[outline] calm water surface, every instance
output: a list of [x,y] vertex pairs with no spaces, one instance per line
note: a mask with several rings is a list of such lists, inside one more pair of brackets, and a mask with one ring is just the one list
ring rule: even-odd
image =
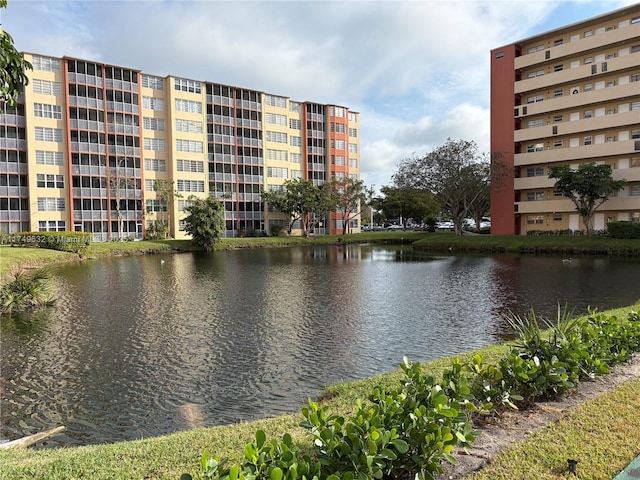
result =
[[564,264],[559,257],[472,256],[431,256],[413,253],[409,247],[360,246],[268,249],[107,259],[56,269],[58,300],[56,308],[32,316],[2,321],[1,420],[0,436],[9,440],[63,424],[69,430],[46,446],[93,444],[161,435],[184,429],[230,423],[297,411],[309,396],[316,396],[329,384],[367,377],[397,368],[405,355],[416,362],[434,359],[500,341],[507,333],[499,314],[509,308],[521,313],[533,305],[539,313],[554,315],[558,302],[585,311],[588,305],[602,309],[630,305],[640,298],[640,261],[583,257]]

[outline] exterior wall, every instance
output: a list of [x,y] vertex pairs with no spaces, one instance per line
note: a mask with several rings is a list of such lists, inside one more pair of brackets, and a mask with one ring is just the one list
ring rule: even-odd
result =
[[[25,57],[34,64],[20,104],[14,108],[2,105],[0,112],[0,233],[44,230],[91,231],[95,242],[121,236],[140,239],[155,222],[167,222],[171,237],[184,238],[184,211],[191,195],[202,198],[212,195],[224,203],[227,237],[242,235],[254,230],[268,231],[270,224],[286,225],[289,220],[279,213],[266,211],[260,195],[262,188],[281,188],[287,178],[312,178],[318,184],[338,175],[359,178],[359,118],[341,106],[346,115],[339,120],[346,133],[329,136],[329,106],[295,101],[253,90],[172,76],[158,77],[129,68],[64,57],[58,59],[25,52]],[[331,139],[344,140],[344,164],[339,168],[329,164]],[[178,194],[163,200],[162,188]],[[325,225],[315,233],[328,232]],[[299,224],[292,234],[302,233]]]
[[[539,35],[492,51],[491,149],[494,154],[511,148],[511,153],[506,157],[513,172],[501,186],[494,184],[492,188],[492,230],[498,234],[516,234],[536,230],[584,229],[572,203],[554,192],[554,181],[548,178],[549,170],[552,165],[568,164],[575,168],[584,163],[606,163],[612,166],[614,178],[627,180],[628,186],[599,208],[596,218],[596,228],[606,228],[606,221],[617,220],[640,221],[640,4]],[[509,200],[509,189],[513,192],[511,206]],[[514,117],[509,118],[509,107]]]

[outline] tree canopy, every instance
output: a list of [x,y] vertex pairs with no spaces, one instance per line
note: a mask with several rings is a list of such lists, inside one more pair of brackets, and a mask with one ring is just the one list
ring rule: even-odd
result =
[[222,237],[226,227],[224,217],[224,211],[223,204],[214,197],[209,197],[202,199],[191,196],[188,200],[192,203],[184,209],[187,215],[184,220],[186,233],[192,236],[192,243],[207,251],[211,251],[215,245]]
[[330,212],[332,208],[329,184],[316,185],[310,180],[294,179],[285,181],[283,191],[262,191],[261,196],[263,200],[273,208],[289,217],[288,231],[290,235],[294,222],[301,220],[305,237],[310,230]]
[[626,184],[626,180],[613,180],[612,175],[612,167],[607,164],[586,163],[579,165],[577,169],[573,169],[568,165],[551,166],[549,172],[549,178],[556,179],[555,189],[573,202],[579,215],[583,218],[587,234],[594,234],[594,219],[595,211],[615,193],[622,189]]
[[356,217],[367,202],[368,194],[363,181],[346,178],[333,180],[331,183],[331,202],[342,221],[343,234],[348,233],[350,220]]
[[384,195],[378,206],[383,212],[386,219],[402,217],[404,223],[407,219],[411,218],[415,221],[420,223],[430,217],[434,217],[437,215],[439,208],[433,194],[425,190],[411,187],[405,187],[383,186],[380,191]]
[[[22,57],[15,47],[11,35],[0,27],[0,99],[5,101],[10,105],[15,105],[18,97],[21,95],[23,87],[28,84],[28,78],[25,72],[29,69],[32,69],[32,65]],[[0,8],[7,8],[7,0],[0,0]]]
[[409,187],[425,190],[433,194],[442,212],[450,217],[454,224],[454,228],[457,235],[461,235],[464,220],[477,202],[486,202],[486,196],[490,179],[490,163],[486,155],[479,154],[476,142],[470,141],[448,139],[446,143],[438,147],[424,156],[405,159],[399,164],[398,171],[393,176],[394,184],[398,187]]

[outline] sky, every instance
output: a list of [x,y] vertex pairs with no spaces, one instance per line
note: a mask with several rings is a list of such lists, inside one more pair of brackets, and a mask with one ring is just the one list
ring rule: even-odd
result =
[[13,36],[17,50],[59,57],[68,56],[134,68],[158,76],[170,75],[243,87],[303,101],[341,105],[360,113],[361,178],[367,186],[392,185],[392,177],[401,159],[424,155],[450,139],[475,140],[480,152],[489,152],[489,104],[490,50],[547,31],[634,4],[637,0],[590,0],[568,1],[537,0],[325,1],[187,1],[135,0],[117,1],[9,0],[7,9],[1,12],[2,27]]

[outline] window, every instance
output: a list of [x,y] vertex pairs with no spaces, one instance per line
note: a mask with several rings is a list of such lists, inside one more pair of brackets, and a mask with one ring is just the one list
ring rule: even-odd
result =
[[41,118],[58,119],[62,119],[62,107],[57,105],[34,103],[34,116]]
[[556,122],[562,122],[563,120],[563,115],[556,115],[553,117],[553,121]]
[[60,212],[65,211],[65,198],[37,197],[37,207],[38,211],[56,211]]
[[36,153],[36,164],[43,165],[48,165],[63,166],[63,152],[43,151],[38,150]]
[[203,142],[177,139],[176,142],[176,150],[179,151],[184,152],[199,153],[203,153]]
[[563,147],[563,141],[561,140],[555,140],[553,146],[555,147],[553,148],[558,148]]
[[177,190],[180,192],[204,192],[204,181],[190,180],[177,180]]
[[180,119],[176,119],[176,130],[181,132],[196,133],[203,133],[203,122],[199,121],[188,120]]
[[345,124],[341,123],[337,123],[331,122],[331,132],[335,132],[339,133],[344,134],[346,130],[345,129]]
[[357,113],[353,112],[349,112],[348,115],[348,121],[352,122],[356,122],[358,121],[357,117]]
[[283,150],[266,149],[266,159],[268,160],[283,161],[287,161],[288,153],[287,151]]
[[288,170],[287,168],[275,167],[267,167],[267,175],[268,177],[277,178],[288,178]]
[[143,87],[150,88],[156,90],[163,90],[163,79],[161,78],[143,74],[141,81],[141,86]]
[[344,150],[345,148],[346,142],[343,140],[331,140],[331,147],[336,149],[339,150]]
[[292,128],[290,129],[301,130],[301,120],[297,119],[290,119],[289,122],[289,127]]
[[527,201],[540,201],[544,200],[544,192],[542,191],[535,191],[533,192],[527,192]]
[[164,139],[144,138],[144,150],[158,151],[163,152],[166,150],[166,144]]
[[535,144],[531,144],[527,145],[527,153],[530,153],[538,151],[543,151],[544,149],[544,144],[542,143],[539,143]]
[[193,101],[182,99],[175,99],[175,107],[177,111],[192,113],[202,113],[202,102]]
[[184,209],[193,205],[193,202],[189,200],[178,200],[178,211],[183,213]]
[[593,63],[593,58],[591,57],[586,57],[588,58],[584,58],[583,62],[585,65]]
[[630,195],[633,196],[640,196],[640,185],[630,185]]
[[278,96],[265,94],[264,99],[264,104],[270,106],[282,108],[286,108],[286,98]]
[[555,90],[554,93],[554,97],[564,96],[563,95],[563,90]]
[[592,137],[590,136],[585,136],[583,140],[583,145],[591,145],[592,143]]
[[271,142],[282,143],[287,143],[287,134],[282,132],[268,131],[266,133],[266,140]]
[[302,146],[301,137],[291,135],[290,138],[290,145],[293,146]]
[[591,110],[585,110],[583,114],[583,118],[592,118],[593,114],[593,111]]
[[613,108],[608,108],[610,109],[606,109],[606,115],[610,115],[615,113],[615,109]]
[[532,128],[542,126],[544,125],[544,119],[535,119],[537,120],[532,120],[527,123],[527,128]]
[[536,225],[543,224],[544,222],[544,217],[541,215],[530,215],[528,216],[527,217],[527,224],[532,225]]
[[291,170],[291,179],[298,179],[303,178],[302,175],[302,171],[300,170]]
[[52,232],[64,232],[66,229],[66,221],[38,221],[39,228],[38,226],[38,231],[43,232],[49,231]]
[[165,123],[164,119],[155,118],[149,117],[143,117],[143,128],[147,130],[164,131],[165,129]]
[[330,115],[337,117],[344,118],[345,116],[345,109],[342,107],[334,107],[332,106],[330,110]]
[[602,72],[606,72],[607,70],[607,62],[603,62],[601,65],[601,70]]
[[160,111],[164,111],[164,100],[159,98],[149,97],[143,96],[143,108],[153,110]]
[[640,16],[632,18],[630,23],[633,24],[635,24],[640,23]]
[[562,214],[553,213],[553,221],[562,221]]
[[356,169],[358,166],[358,160],[355,158],[349,158],[349,168],[354,169]]
[[527,74],[527,78],[533,78],[544,75],[544,70],[536,70],[538,71],[530,72]]
[[632,102],[631,105],[631,110],[640,110],[640,101],[636,101],[638,102]]
[[554,46],[558,46],[563,44],[563,39],[556,39],[554,42]]
[[585,84],[584,87],[584,92],[593,90],[593,84],[589,83],[590,84]]
[[544,96],[541,94],[536,95],[527,97],[527,103],[534,103],[541,102],[544,100]]
[[527,51],[528,54],[534,53],[538,51],[540,51],[544,49],[544,45],[536,45],[538,46],[530,47]]
[[355,128],[348,128],[348,133],[349,137],[353,137],[354,138],[358,136],[357,133],[357,129]]
[[267,124],[282,125],[287,125],[287,119],[286,115],[277,114],[271,113],[266,113],[265,116],[265,121]]
[[167,212],[168,210],[167,206],[167,202],[162,200],[156,199],[148,199],[145,201],[146,213],[157,212]]
[[614,142],[615,140],[615,136],[607,136],[606,138],[606,142],[609,143]]
[[151,171],[166,172],[166,160],[156,159],[144,159],[145,171]]
[[351,153],[356,153],[358,152],[358,148],[357,144],[351,143],[349,143],[348,147],[348,151]]
[[634,139],[639,139],[640,137],[640,129],[636,129],[631,131],[631,138]]
[[192,93],[201,94],[201,82],[177,78],[175,80],[175,90]]
[[156,187],[158,180],[154,179],[145,179],[145,190],[148,191],[156,191]]
[[290,162],[299,164],[302,163],[302,154],[296,153],[291,153],[290,156]]
[[301,110],[301,104],[297,102],[291,101],[290,100],[289,110],[292,112],[300,112]]
[[45,174],[37,174],[37,187],[42,188],[64,188],[64,180],[63,175]]
[[60,65],[59,60],[51,58],[38,56],[33,56],[31,62],[34,70],[53,72],[59,73],[60,69]]
[[606,82],[606,87],[611,87],[615,86],[615,81],[610,81]]
[[589,37],[593,35],[593,31],[591,30],[589,30],[584,32],[583,37],[585,38]]
[[204,162],[195,160],[186,160],[178,159],[176,162],[176,167],[177,171],[181,172],[202,173],[204,172]]
[[500,59],[504,57],[504,52],[499,52],[495,54],[495,58],[498,59]]
[[561,64],[559,65],[555,65],[554,68],[554,72],[562,71],[563,69],[563,65]]
[[62,130],[53,128],[41,127],[35,127],[35,138],[37,141],[58,142],[62,142]]
[[640,81],[640,74],[632,74],[630,77],[630,81],[632,82],[636,82]]
[[33,79],[33,89],[34,93],[57,96],[61,96],[61,84],[58,82],[46,81],[48,80]]

